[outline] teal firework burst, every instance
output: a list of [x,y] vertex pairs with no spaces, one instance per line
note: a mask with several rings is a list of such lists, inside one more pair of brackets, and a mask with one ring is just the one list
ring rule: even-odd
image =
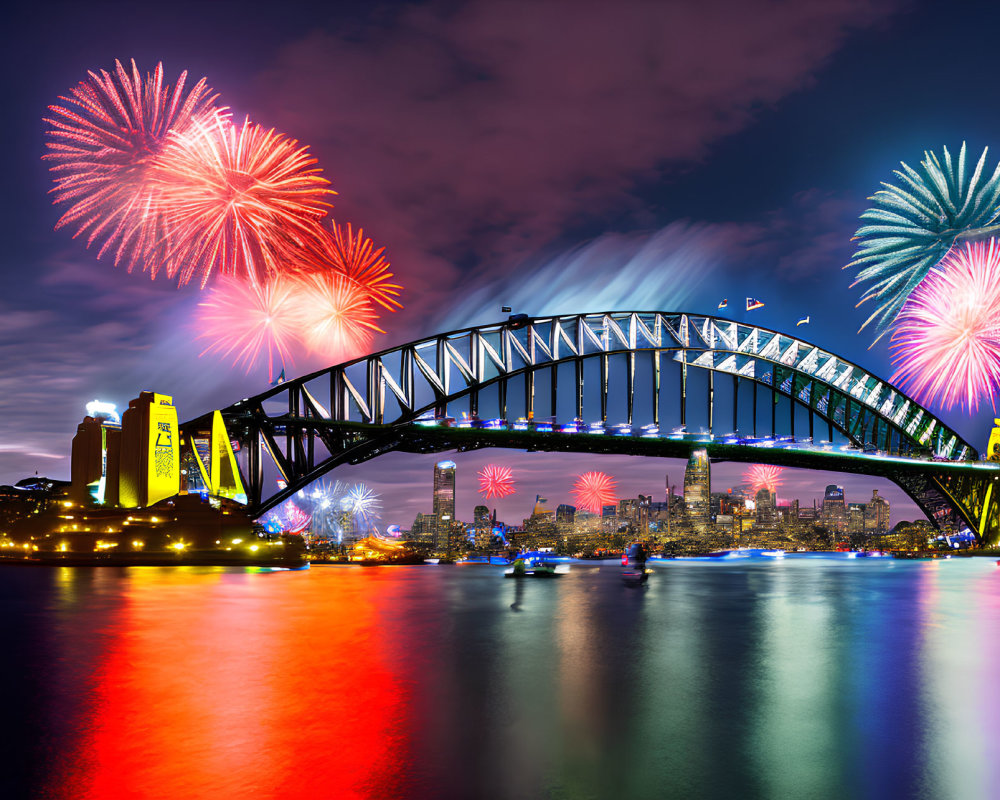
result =
[[861,328],[874,321],[880,338],[893,323],[907,298],[935,265],[939,263],[957,240],[968,240],[998,232],[992,226],[1000,215],[1000,164],[987,179],[984,175],[988,148],[984,149],[971,175],[967,175],[966,146],[963,142],[956,163],[946,147],[940,160],[934,152],[926,151],[917,171],[901,161],[901,169],[893,171],[899,180],[896,185],[884,182],[880,191],[870,198],[875,205],[860,216],[864,224],[853,237],[860,243],[853,259],[847,267],[860,267],[853,285],[867,284],[860,304],[874,299],[877,307]]

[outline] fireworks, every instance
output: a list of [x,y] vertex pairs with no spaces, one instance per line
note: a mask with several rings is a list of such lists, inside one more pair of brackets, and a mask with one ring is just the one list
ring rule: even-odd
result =
[[377,494],[363,483],[358,483],[346,495],[343,503],[353,516],[357,527],[362,530],[368,530],[380,519],[380,515],[382,503]]
[[329,207],[327,200],[333,193],[306,147],[298,147],[298,142],[245,120],[239,127],[222,118],[208,124],[196,123],[183,133],[175,133],[159,161],[158,178],[163,206],[170,226],[171,247],[166,255],[169,275],[183,284],[198,272],[202,287],[214,271],[256,282],[301,264],[307,254],[321,249],[324,235],[319,223]]
[[340,272],[303,274],[295,279],[295,292],[301,332],[305,342],[310,349],[334,360],[345,360],[369,352],[374,332],[384,333],[376,324],[377,317],[366,294],[360,286]]
[[395,311],[403,306],[395,298],[399,296],[402,287],[390,281],[394,274],[388,271],[390,264],[384,258],[384,248],[375,249],[371,239],[364,236],[364,231],[359,228],[355,234],[350,223],[345,226],[332,223],[332,236],[327,238],[329,260],[360,286],[372,302],[377,303],[389,311]]
[[613,478],[601,472],[592,471],[580,475],[575,482],[572,492],[576,499],[578,507],[594,513],[600,513],[603,506],[616,502],[616,483]]
[[266,352],[269,380],[273,380],[275,355],[283,365],[291,359],[290,348],[300,333],[300,321],[296,305],[295,283],[291,280],[278,275],[264,284],[249,284],[233,278],[221,279],[199,306],[200,337],[211,341],[203,352],[218,352],[234,358],[235,363],[245,365],[247,372]]
[[369,351],[374,332],[383,332],[374,324],[377,318],[365,293],[346,276],[338,272],[293,276],[275,275],[262,284],[250,284],[234,278],[223,278],[208,293],[207,297],[199,306],[199,337],[211,341],[202,353],[216,352],[231,357],[236,365],[244,365],[248,371],[266,356],[271,381],[277,360],[282,366],[292,361],[291,350],[294,345],[303,343],[311,350],[330,360],[346,360]]
[[264,527],[272,533],[288,533],[299,534],[309,527],[313,516],[299,508],[293,501],[289,500],[283,503],[266,515],[263,521]]
[[903,308],[890,345],[897,370],[891,378],[921,402],[939,401],[948,410],[957,404],[973,413],[986,398],[996,410],[994,395],[1000,385],[1000,244],[993,238],[987,243],[975,243],[953,250],[913,293]]
[[234,125],[203,79],[189,89],[183,72],[173,88],[164,83],[162,64],[143,78],[133,60],[130,72],[117,60],[115,70],[94,72],[50,109],[46,158],[55,174],[55,202],[70,204],[56,226],[72,225],[90,244],[99,243],[98,257],[112,252],[115,264],[140,265],[155,278],[161,270],[181,286],[195,279],[203,289],[214,276],[220,280],[198,310],[200,337],[210,340],[204,352],[223,353],[248,369],[265,359],[272,379],[276,362],[290,361],[292,349],[302,345],[330,360],[346,360],[370,351],[374,335],[379,332],[376,309],[399,310],[401,286],[394,282],[384,248],[376,248],[361,228],[334,223],[328,232],[322,223],[334,193],[307,148],[290,138],[248,120]]
[[339,480],[329,483],[324,480],[316,482],[309,490],[300,493],[304,503],[312,508],[312,533],[316,535],[334,538],[339,542],[343,541],[345,532],[351,531],[356,534],[366,534],[374,529],[379,519],[382,505],[380,498],[375,492],[363,483],[358,483],[351,487]]
[[512,470],[507,466],[488,464],[477,473],[479,480],[479,492],[484,495],[485,499],[497,498],[499,499],[510,495],[515,492]]
[[760,464],[753,464],[743,474],[744,483],[750,488],[751,494],[756,495],[762,488],[775,493],[783,481],[782,476],[783,469],[777,466]]
[[157,188],[150,178],[170,134],[185,134],[193,126],[225,117],[213,107],[215,99],[203,78],[185,93],[186,72],[182,72],[172,91],[163,81],[162,63],[143,78],[133,60],[130,74],[118,60],[114,71],[88,72],[89,78],[70,91],[70,97],[60,97],[64,104],[49,106],[51,116],[43,120],[49,125],[46,160],[53,162],[55,202],[71,204],[55,226],[75,225],[75,236],[87,235],[87,246],[101,240],[98,257],[113,249],[115,264],[126,263],[130,272],[139,260],[155,274],[158,264],[151,255],[165,235]]
[[855,284],[868,283],[861,302],[875,299],[877,307],[862,327],[877,319],[876,328],[883,332],[896,318],[909,296],[958,239],[978,233],[977,229],[992,225],[1000,214],[1000,164],[987,179],[983,172],[988,152],[984,149],[970,177],[966,173],[966,148],[963,142],[956,165],[946,147],[941,160],[932,152],[927,151],[918,171],[901,162],[902,170],[894,171],[901,185],[882,184],[883,188],[871,198],[875,205],[860,217],[866,223],[855,234],[859,247],[849,267],[860,267]]

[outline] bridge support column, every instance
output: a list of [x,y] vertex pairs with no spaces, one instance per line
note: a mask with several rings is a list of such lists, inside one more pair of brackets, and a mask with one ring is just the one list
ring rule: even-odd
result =
[[681,426],[686,428],[686,410],[687,388],[687,372],[686,351],[681,351],[681,363],[680,368],[681,372],[680,391],[680,422]]

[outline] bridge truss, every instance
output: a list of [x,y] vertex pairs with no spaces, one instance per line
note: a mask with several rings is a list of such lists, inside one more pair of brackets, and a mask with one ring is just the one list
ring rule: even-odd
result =
[[[615,441],[615,451],[679,456],[677,437],[690,450],[694,438],[707,443],[712,457],[775,461],[762,451],[778,437],[791,437],[784,453],[813,451],[839,440],[889,457],[855,454],[849,470],[883,475],[900,484],[939,527],[966,527],[990,542],[1000,537],[997,496],[993,486],[1000,469],[977,463],[977,451],[929,411],[874,374],[798,337],[713,316],[660,312],[609,312],[510,320],[429,337],[292,380],[221,410],[226,429],[234,444],[250,506],[262,514],[336,466],[363,461],[391,450],[431,450],[493,446],[589,451],[602,450],[597,437],[584,432],[568,435],[559,430],[561,423],[595,423]],[[201,435],[212,424],[209,415],[182,425],[188,436]],[[738,452],[715,442],[725,434],[747,444]],[[432,426],[456,428],[452,434],[426,432]],[[481,432],[471,439],[459,429],[473,426]],[[845,469],[842,459],[832,459],[826,469]]]

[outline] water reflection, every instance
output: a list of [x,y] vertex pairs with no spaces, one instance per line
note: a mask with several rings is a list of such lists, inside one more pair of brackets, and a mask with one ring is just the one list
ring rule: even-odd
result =
[[780,564],[665,564],[643,590],[623,587],[616,569],[581,567],[557,581],[508,581],[494,568],[326,568],[299,574],[206,569],[9,570],[0,594],[10,613],[2,630],[21,661],[13,683],[29,700],[10,705],[6,730],[28,731],[32,745],[12,777],[50,797],[604,797],[988,797],[1000,778],[996,751],[1000,702],[995,676],[999,656],[1000,576],[985,559],[943,563],[844,563],[789,559]]

